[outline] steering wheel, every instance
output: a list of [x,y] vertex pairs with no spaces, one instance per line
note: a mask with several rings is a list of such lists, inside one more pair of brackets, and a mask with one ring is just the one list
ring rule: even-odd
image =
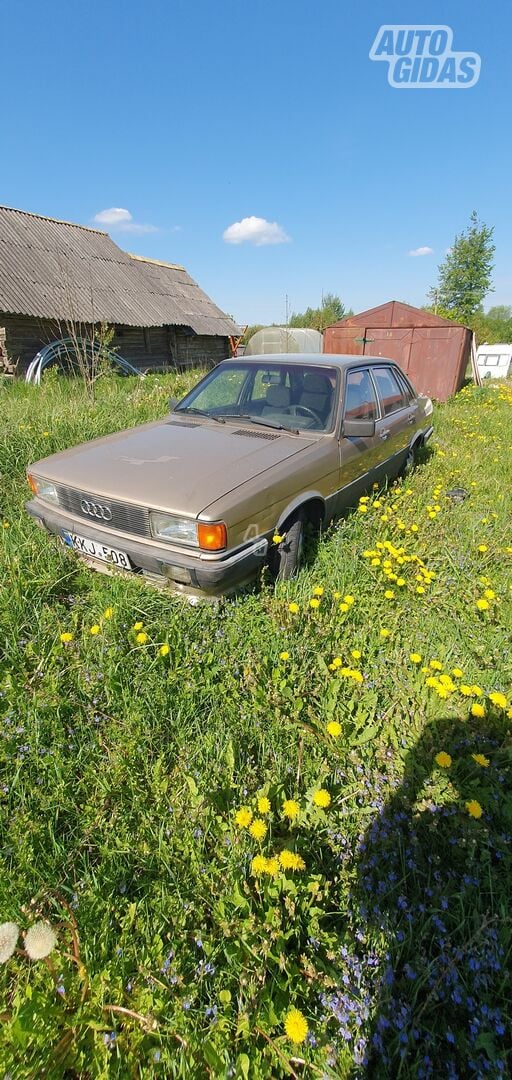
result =
[[313,420],[321,426],[323,426],[323,422],[319,414],[307,406],[299,404],[295,405],[291,405],[283,409],[284,413],[294,416],[299,415],[303,415],[311,417]]

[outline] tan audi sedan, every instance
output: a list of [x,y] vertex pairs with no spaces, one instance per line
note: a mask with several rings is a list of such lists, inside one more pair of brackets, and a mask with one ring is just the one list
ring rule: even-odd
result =
[[319,529],[355,503],[365,490],[412,468],[417,451],[432,435],[432,402],[418,395],[396,362],[380,358],[333,355],[276,354],[227,359],[209,373],[161,420],[95,440],[34,463],[27,474],[34,498],[26,505],[30,515],[96,569],[136,574],[190,597],[227,595],[257,576],[268,561],[275,576],[284,580],[294,575],[300,565],[305,529]]

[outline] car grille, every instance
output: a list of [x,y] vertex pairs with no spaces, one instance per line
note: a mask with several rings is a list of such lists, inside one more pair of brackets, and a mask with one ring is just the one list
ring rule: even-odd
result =
[[[151,536],[149,520],[149,512],[147,508],[119,502],[82,491],[78,491],[64,486],[58,486],[59,504],[66,510],[90,524],[94,522],[100,526],[130,534],[147,537]],[[86,500],[108,507],[112,515],[111,519],[106,520],[84,512],[81,506],[81,500]]]

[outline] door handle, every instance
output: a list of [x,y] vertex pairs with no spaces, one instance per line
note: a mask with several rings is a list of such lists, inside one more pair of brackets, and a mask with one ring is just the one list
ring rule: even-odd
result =
[[389,429],[385,429],[379,433],[379,437],[383,440],[387,439],[388,438],[390,434],[390,430]]
[[417,419],[417,418],[416,414],[414,414],[410,416],[408,420],[408,423],[412,425],[412,424],[416,423]]

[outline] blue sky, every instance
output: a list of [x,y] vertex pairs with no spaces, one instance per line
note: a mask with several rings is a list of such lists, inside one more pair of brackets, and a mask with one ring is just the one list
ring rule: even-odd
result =
[[[395,2],[324,0],[139,0],[49,0],[48,4],[11,0],[2,6],[2,124],[0,198],[1,203],[90,225],[101,211],[119,207],[130,215],[107,227],[122,248],[184,265],[213,298],[240,322],[284,321],[286,294],[292,311],[319,303],[322,290],[338,292],[346,304],[358,310],[395,298],[420,305],[455,234],[464,228],[474,207],[485,222],[495,226],[496,263],[491,303],[512,303],[512,153],[510,137],[512,6],[504,0],[485,6],[478,0]],[[479,52],[483,65],[478,85],[466,90],[396,90],[387,83],[387,64],[372,62],[367,54],[382,24],[444,24],[453,28],[455,50]],[[227,243],[222,236],[230,226],[253,216],[278,225],[289,240],[279,243]],[[408,251],[428,246],[434,253],[410,257]]]

